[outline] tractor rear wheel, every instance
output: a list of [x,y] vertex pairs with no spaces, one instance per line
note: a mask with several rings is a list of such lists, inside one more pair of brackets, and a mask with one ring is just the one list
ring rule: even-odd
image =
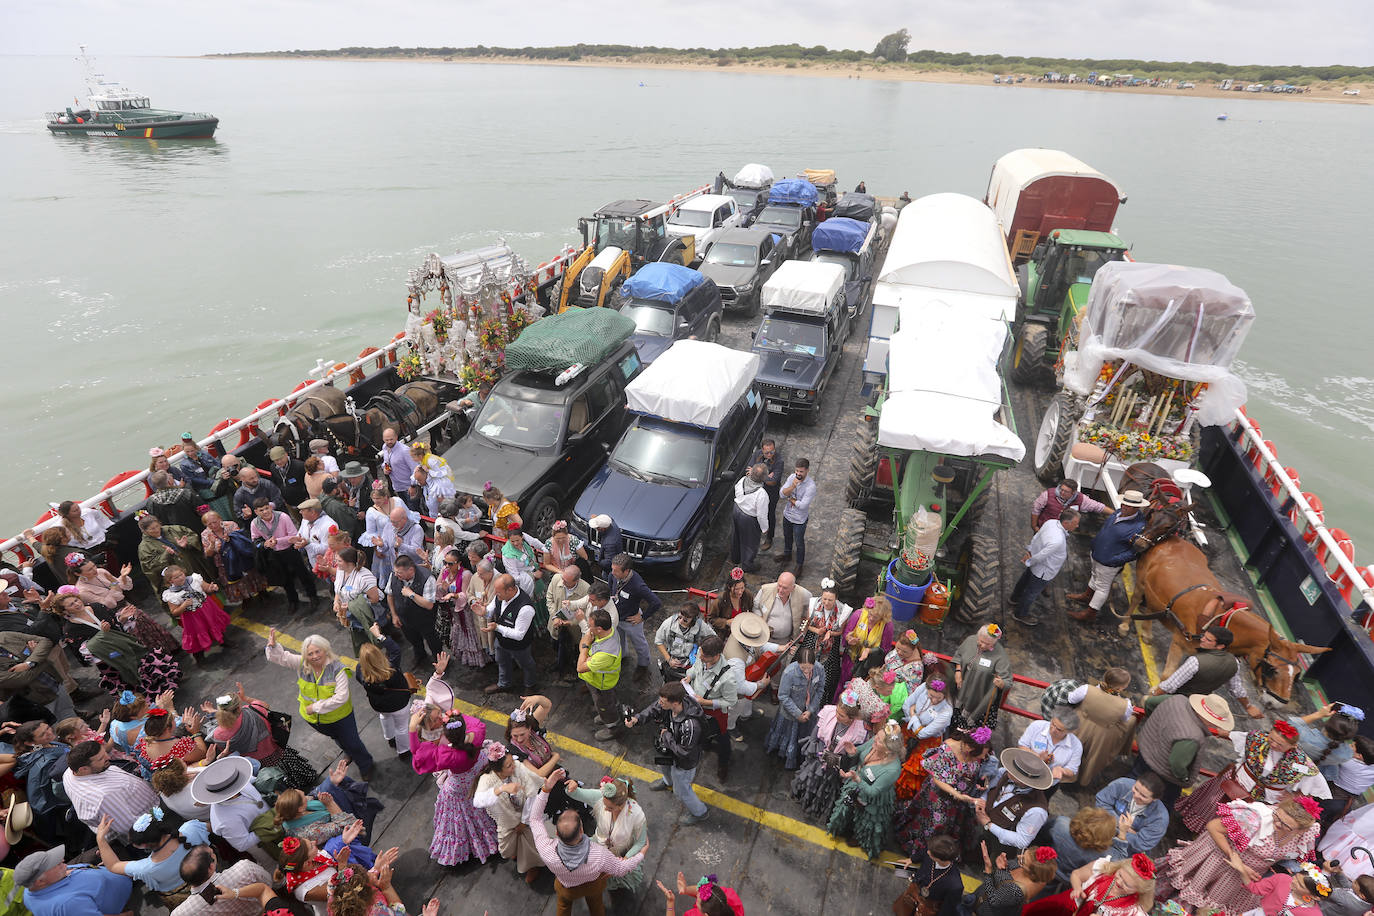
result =
[[1041,383],[1047,374],[1046,357],[1049,338],[1049,329],[1041,324],[1030,322],[1023,322],[1013,349],[1009,374],[1013,380],[1019,384],[1028,386]]
[[861,421],[852,448],[849,475],[846,486],[845,500],[848,506],[858,509],[864,509],[871,496],[879,461],[876,422]]
[[830,576],[835,581],[839,595],[851,594],[856,587],[867,519],[866,515],[861,509],[847,508],[842,511],[835,540]]
[[996,610],[999,600],[1001,580],[1000,569],[1001,542],[997,536],[995,513],[982,512],[974,519],[967,547],[967,570],[957,605],[952,612],[955,619],[965,623],[976,623],[987,619]]
[[1063,462],[1069,447],[1069,440],[1075,421],[1075,398],[1067,392],[1061,391],[1048,405],[1034,444],[1034,471],[1041,481],[1049,485],[1057,484],[1063,477]]

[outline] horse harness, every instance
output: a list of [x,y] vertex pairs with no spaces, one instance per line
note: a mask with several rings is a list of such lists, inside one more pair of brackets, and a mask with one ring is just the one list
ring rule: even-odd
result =
[[[1148,620],[1156,620],[1167,616],[1186,640],[1191,643],[1199,642],[1202,634],[1210,627],[1215,626],[1230,629],[1230,623],[1233,617],[1241,608],[1233,606],[1210,618],[1201,624],[1197,633],[1191,633],[1183,625],[1180,619],[1173,611],[1174,604],[1185,595],[1197,590],[1213,588],[1206,584],[1195,584],[1180,591],[1169,600],[1163,612],[1145,615],[1138,615],[1135,619]],[[1258,686],[1276,699],[1282,702],[1288,702],[1272,692],[1265,683],[1266,677],[1277,673],[1277,667],[1269,659],[1275,659],[1284,664],[1294,664],[1291,660],[1274,651],[1273,646],[1266,645],[1263,653],[1251,667],[1251,672]],[[1224,595],[1218,591],[1217,596],[1225,599]]]

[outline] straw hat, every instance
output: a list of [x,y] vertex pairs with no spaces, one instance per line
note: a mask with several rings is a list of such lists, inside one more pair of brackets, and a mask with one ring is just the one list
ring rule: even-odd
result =
[[1226,700],[1214,693],[1209,695],[1193,694],[1188,697],[1189,703],[1195,713],[1208,725],[1221,731],[1230,732],[1234,727],[1234,718]]
[[999,756],[999,761],[1011,779],[1021,785],[1033,789],[1044,790],[1053,785],[1054,781],[1048,764],[1036,754],[1023,748],[1015,747],[1003,750]]
[[6,800],[6,814],[4,832],[4,842],[7,854],[8,847],[18,843],[21,838],[23,830],[31,826],[33,822],[33,816],[31,806],[25,801],[19,801],[17,793],[10,792]]
[[1150,504],[1139,490],[1130,489],[1125,491],[1121,494],[1121,505],[1137,508],[1148,508]]
[[217,759],[198,773],[191,785],[191,798],[199,804],[210,805],[226,801],[239,794],[252,780],[252,766],[249,759],[235,755]]
[[732,619],[730,628],[732,637],[745,647],[754,648],[762,646],[770,640],[770,631],[767,623],[762,616],[752,612],[746,612],[738,615]]

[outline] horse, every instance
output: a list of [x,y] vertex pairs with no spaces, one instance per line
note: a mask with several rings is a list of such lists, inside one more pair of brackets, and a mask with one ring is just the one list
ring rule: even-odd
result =
[[[382,434],[387,427],[394,428],[401,439],[413,436],[420,426],[436,418],[442,410],[445,397],[457,393],[458,386],[430,379],[407,383],[394,391],[386,390],[377,393],[359,409],[343,400],[337,413],[310,421],[310,436],[329,440],[333,453],[366,463],[373,460],[380,451],[383,444]],[[431,447],[437,450],[441,448],[440,436],[431,433]]]
[[[1209,568],[1205,554],[1194,544],[1174,534],[1148,548],[1136,562],[1137,587],[1132,596],[1130,618],[1136,620],[1159,620],[1173,635],[1163,676],[1170,676],[1182,661],[1185,650],[1196,645],[1206,627],[1220,622],[1236,635],[1228,650],[1246,663],[1264,694],[1265,705],[1286,706],[1291,700],[1291,689],[1299,670],[1299,653],[1316,654],[1327,652],[1330,648],[1292,642],[1281,636],[1268,621],[1245,609],[1227,609],[1247,599],[1224,590]],[[1142,600],[1150,613],[1139,613]]]
[[284,447],[292,457],[304,460],[309,454],[308,441],[316,437],[316,424],[323,419],[340,414],[344,411],[347,397],[343,391],[328,384],[313,391],[298,402],[276,422],[268,439],[271,445]]

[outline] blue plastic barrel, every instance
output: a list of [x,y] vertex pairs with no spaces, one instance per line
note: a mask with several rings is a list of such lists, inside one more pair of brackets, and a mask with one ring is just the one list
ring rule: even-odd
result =
[[902,561],[896,557],[888,566],[885,576],[884,592],[892,607],[893,623],[908,621],[914,618],[932,580],[931,574],[927,572],[925,581],[918,585],[906,585],[897,579],[894,570],[897,563]]

